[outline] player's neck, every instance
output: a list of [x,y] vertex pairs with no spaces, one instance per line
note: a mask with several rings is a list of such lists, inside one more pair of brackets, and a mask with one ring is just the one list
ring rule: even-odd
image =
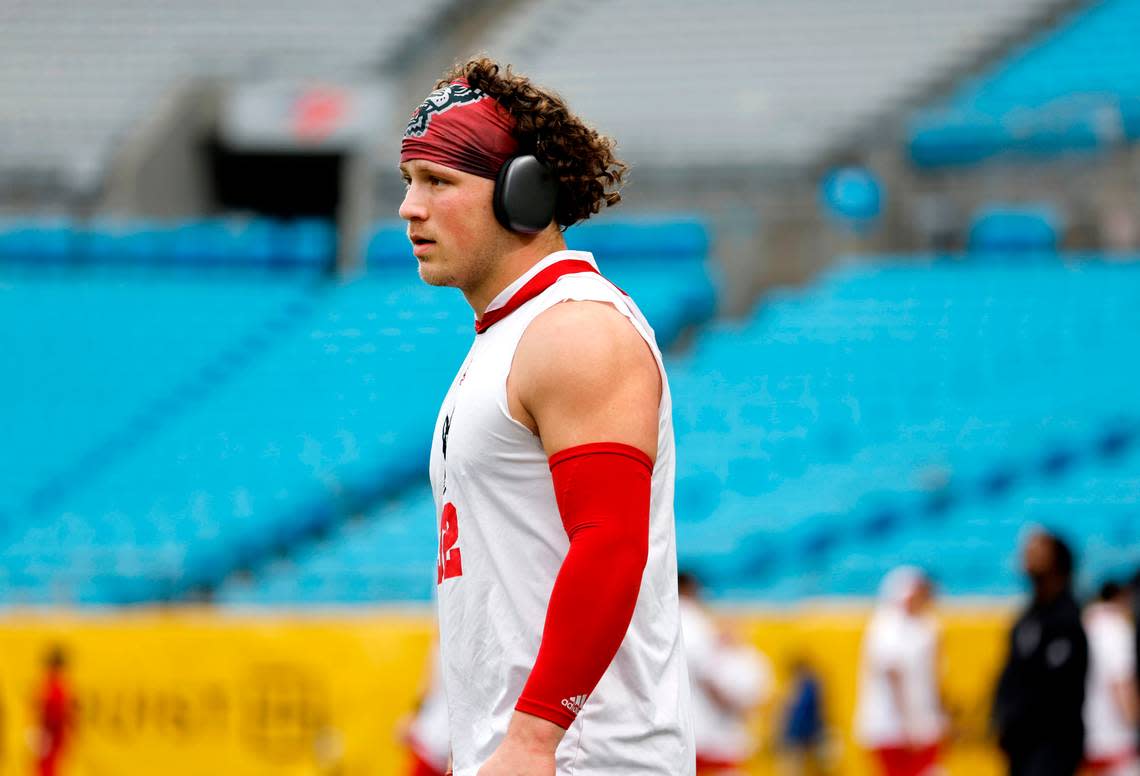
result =
[[477,287],[470,289],[463,289],[463,293],[477,318],[481,317],[489,304],[506,288],[547,256],[555,252],[566,249],[565,241],[560,230],[554,229],[542,233],[524,242],[519,242],[516,246],[502,254],[494,269]]

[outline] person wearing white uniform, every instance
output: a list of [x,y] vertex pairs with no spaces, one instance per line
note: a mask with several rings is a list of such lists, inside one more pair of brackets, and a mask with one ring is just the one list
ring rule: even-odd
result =
[[420,701],[414,713],[408,721],[403,735],[412,761],[409,776],[440,776],[446,772],[450,755],[450,738],[448,729],[447,702],[441,683],[438,647],[433,643],[427,662],[427,675]]
[[1085,724],[1085,764],[1091,772],[1108,776],[1140,776],[1140,761],[1136,748],[1137,694],[1135,655],[1135,628],[1130,618],[1127,590],[1114,583],[1106,583],[1100,591],[1099,600],[1086,609],[1083,620],[1089,646],[1089,664],[1083,713]]
[[652,330],[632,300],[602,276],[592,254],[566,250],[561,230],[616,202],[624,167],[612,154],[612,142],[582,124],[557,97],[487,59],[475,59],[452,70],[413,114],[402,141],[400,166],[408,190],[400,208],[425,282],[460,288],[476,315],[475,340],[441,405],[429,468],[441,533],[436,573],[441,651],[454,776],[582,776],[693,775],[695,767],[688,681],[680,623],[672,501],[675,464],[669,387]]
[[734,776],[743,773],[747,762],[754,754],[756,745],[748,724],[749,714],[771,697],[774,681],[771,665],[764,655],[750,646],[735,641],[719,627],[702,603],[699,584],[694,576],[682,572],[679,582],[682,625],[692,688],[692,708],[698,776]]
[[931,598],[931,585],[922,571],[912,567],[900,567],[890,572],[883,580],[880,601],[864,633],[855,719],[856,739],[875,757],[884,776],[916,776],[939,773],[939,748],[946,731],[946,721],[941,704],[938,678],[939,630],[936,621],[924,612]]

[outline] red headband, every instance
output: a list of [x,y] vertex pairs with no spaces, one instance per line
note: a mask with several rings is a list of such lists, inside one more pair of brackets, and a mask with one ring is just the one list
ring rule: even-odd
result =
[[404,134],[401,149],[401,163],[414,159],[426,160],[492,180],[496,178],[502,165],[518,151],[518,143],[513,134],[514,122],[498,102],[480,90],[469,87],[465,80],[458,80],[431,93],[413,113]]

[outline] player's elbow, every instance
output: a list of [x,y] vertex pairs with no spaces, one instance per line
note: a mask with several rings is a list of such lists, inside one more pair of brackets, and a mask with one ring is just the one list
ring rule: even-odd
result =
[[640,586],[643,574],[648,562],[649,550],[649,541],[647,525],[644,530],[630,527],[624,530],[619,526],[609,525],[593,533],[583,550],[593,557],[594,567],[605,572],[615,586],[620,588],[628,594],[631,590],[635,599]]

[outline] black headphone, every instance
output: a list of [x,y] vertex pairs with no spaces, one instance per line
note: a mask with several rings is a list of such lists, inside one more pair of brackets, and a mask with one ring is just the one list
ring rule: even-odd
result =
[[498,174],[493,195],[493,207],[496,218],[507,229],[518,233],[532,234],[540,232],[550,224],[554,217],[557,195],[558,184],[553,172],[533,155],[523,155],[508,160],[501,168]]

